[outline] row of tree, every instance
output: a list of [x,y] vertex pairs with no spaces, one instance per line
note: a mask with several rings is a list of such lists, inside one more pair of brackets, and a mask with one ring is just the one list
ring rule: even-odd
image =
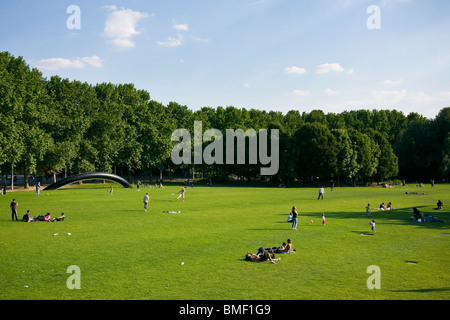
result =
[[171,101],[167,106],[150,99],[148,91],[136,89],[133,84],[118,84],[104,83],[93,85],[54,76],[49,79],[44,78],[39,70],[30,68],[21,57],[16,58],[7,52],[1,52],[0,58],[0,165],[3,172],[10,172],[12,167],[25,175],[51,173],[55,175],[65,171],[69,174],[96,171],[129,173],[147,171],[151,168],[171,173],[199,171],[208,177],[239,177],[249,179],[268,179],[259,175],[261,164],[199,165],[174,165],[171,159],[171,151],[178,142],[171,141],[172,132],[178,128],[184,128],[193,133],[194,121],[202,121],[203,131],[214,127],[225,134],[225,129],[279,129],[279,172],[269,179],[285,182],[308,179],[321,179],[375,181],[396,177],[420,180],[434,178],[447,178],[450,166],[450,108],[443,108],[435,119],[428,119],[416,113],[404,114],[395,110],[367,110],[347,111],[337,114],[315,110],[308,113],[293,110],[286,113],[230,107],[205,107],[195,111]]

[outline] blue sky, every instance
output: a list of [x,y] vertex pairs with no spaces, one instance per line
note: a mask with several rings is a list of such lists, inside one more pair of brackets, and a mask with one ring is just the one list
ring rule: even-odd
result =
[[[450,105],[450,0],[317,0],[313,1],[285,0],[205,0],[129,1],[47,0],[0,1],[0,51],[8,51],[15,56],[22,56],[31,67],[38,68],[47,79],[53,75],[89,83],[132,83],[139,89],[148,90],[152,99],[165,104],[174,101],[195,110],[205,106],[215,108],[219,106],[279,111],[285,113],[290,110],[308,111],[320,109],[327,113],[359,109],[397,109],[405,113],[416,112],[433,119],[440,109]],[[77,6],[79,12],[72,10],[71,5]],[[374,5],[379,11],[372,11]]]

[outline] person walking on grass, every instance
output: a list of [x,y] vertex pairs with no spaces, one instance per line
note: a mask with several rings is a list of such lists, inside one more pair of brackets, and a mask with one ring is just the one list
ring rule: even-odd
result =
[[147,212],[148,207],[149,197],[148,193],[147,192],[144,196],[143,200],[144,206],[144,211]]
[[13,199],[10,205],[10,207],[12,211],[12,221],[13,219],[13,222],[15,217],[16,221],[18,221],[17,210],[18,203]]

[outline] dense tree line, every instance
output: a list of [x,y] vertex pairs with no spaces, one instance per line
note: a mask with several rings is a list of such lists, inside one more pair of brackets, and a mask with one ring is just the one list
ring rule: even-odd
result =
[[[148,91],[136,89],[133,84],[119,84],[103,83],[94,85],[53,76],[49,79],[44,78],[39,70],[30,68],[21,56],[17,58],[3,51],[0,56],[0,166],[4,175],[13,168],[27,176],[31,174],[59,174],[66,171],[70,174],[94,171],[119,172],[125,175],[152,170],[162,170],[169,176],[174,172],[201,172],[207,177],[236,177],[250,180],[269,179],[286,183],[303,180],[311,181],[315,179],[358,182],[375,181],[392,178],[427,181],[432,178],[437,180],[448,177],[450,166],[450,108],[443,108],[435,119],[428,119],[416,113],[404,114],[395,110],[367,110],[347,111],[337,114],[314,110],[308,113],[292,110],[283,115],[281,112],[229,107],[204,107],[196,111],[174,102],[164,105],[151,99]],[[261,164],[174,165],[171,160],[171,152],[176,142],[171,141],[171,133],[179,127],[193,132],[194,121],[202,121],[203,131],[209,128],[216,128],[225,134],[226,129],[279,129],[279,170],[276,176],[266,177],[258,175]]]

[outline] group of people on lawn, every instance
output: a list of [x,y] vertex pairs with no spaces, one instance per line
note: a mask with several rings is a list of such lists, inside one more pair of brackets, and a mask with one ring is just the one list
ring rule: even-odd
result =
[[[39,215],[36,217],[32,217],[31,214],[30,210],[27,210],[27,211],[22,218],[22,221],[26,222],[39,221],[55,222],[56,221],[64,221],[65,219],[65,214],[61,212],[61,216],[52,219],[50,214],[48,211],[45,216],[43,215]],[[15,199],[13,199],[10,205],[10,206],[12,213],[12,218],[13,222],[14,220],[19,221],[17,214],[17,210],[18,204]]]
[[281,258],[275,259],[275,253],[283,254],[294,253],[297,251],[292,247],[292,240],[287,238],[287,242],[283,242],[281,246],[277,247],[268,247],[270,248],[260,247],[256,254],[248,253],[245,256],[245,260],[250,261],[256,262],[269,261],[273,264]]

